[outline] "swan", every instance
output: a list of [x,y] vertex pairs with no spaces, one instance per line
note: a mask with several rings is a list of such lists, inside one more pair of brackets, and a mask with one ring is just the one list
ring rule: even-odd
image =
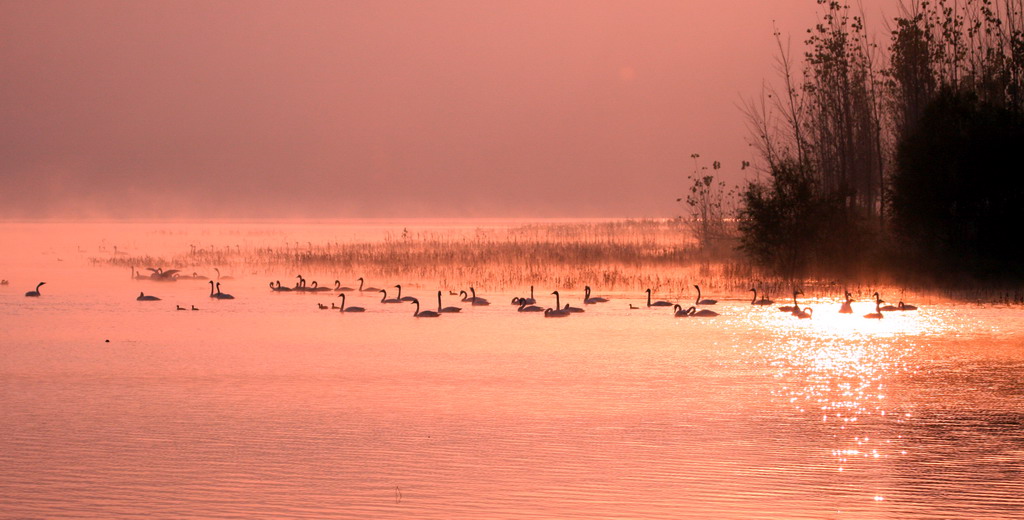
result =
[[[879,309],[881,311],[897,311],[900,309],[896,306],[890,304],[890,305],[881,306]],[[874,293],[877,302],[884,302],[884,300],[880,300],[879,292]]]
[[332,290],[330,289],[332,288],[326,287],[322,287],[318,286],[318,282],[317,281],[313,281],[309,289],[308,288],[309,291],[318,292],[324,292]]
[[567,317],[571,314],[569,312],[563,309],[555,309],[549,308],[544,310],[544,318],[554,318]]
[[884,301],[880,299],[878,292],[874,294],[876,301],[876,312],[874,313],[865,314],[863,318],[872,319],[881,319],[884,317],[881,310],[880,304]]
[[682,318],[689,317],[689,309],[682,309],[681,305],[675,303],[674,308],[674,316],[678,318]]
[[224,280],[230,280],[234,279],[231,275],[226,275],[222,276],[218,268],[214,268],[214,269],[217,273],[217,279],[219,280],[223,279]]
[[361,276],[358,280],[360,283],[358,290],[358,291],[363,292],[378,292],[382,289],[380,289],[373,287],[364,287],[364,280]]
[[140,291],[140,295],[136,298],[138,302],[139,301],[157,301],[161,300],[161,298],[154,296],[150,295],[148,296],[143,294],[145,293],[141,292]]
[[[489,301],[481,297],[477,297],[475,293],[475,288],[470,286],[470,290],[472,294],[470,300],[471,304],[475,306],[484,306],[491,305]],[[462,301],[466,301],[465,299]]]
[[519,298],[519,306],[517,310],[519,312],[541,312],[545,310],[543,308],[535,305],[528,305],[528,299],[524,298]]
[[46,284],[46,282],[39,282],[36,287],[35,290],[26,292],[25,295],[27,297],[38,297],[40,296],[40,292],[39,290],[41,286]]
[[340,280],[335,280],[335,284],[334,291],[343,292],[347,292],[354,291],[354,289],[350,287],[345,286],[341,286],[341,284]]
[[673,306],[673,304],[667,301],[656,301],[652,303],[651,298],[652,292],[650,288],[646,289],[647,297],[647,307]]
[[222,293],[219,286],[220,284],[218,281],[216,284],[216,292],[214,292],[215,285],[213,281],[209,281],[211,286],[211,290],[210,297],[217,299],[235,299],[232,295],[226,293]]
[[365,308],[356,306],[348,307],[345,306],[346,300],[346,295],[343,293],[338,296],[342,299],[340,308],[340,312],[365,312]]
[[688,310],[690,317],[715,317],[721,315],[714,311],[709,310],[705,309],[698,310],[694,307],[692,305]]
[[811,319],[813,314],[813,309],[808,307],[804,307],[806,308],[795,310],[792,314],[800,319]]
[[850,314],[853,312],[851,304],[853,300],[852,301],[851,295],[847,290],[845,293],[845,302],[841,306],[839,313]]
[[438,313],[457,313],[461,311],[461,308],[452,306],[446,307],[442,307],[441,301],[442,293],[440,290],[437,292],[438,298]]
[[419,301],[415,298],[410,301],[416,305],[416,309],[414,313],[414,317],[421,318],[428,317],[426,318],[434,317],[438,317],[441,315],[438,313],[433,311],[427,310],[420,311],[420,305]]
[[131,268],[132,275],[132,279],[139,279],[137,280],[149,279],[149,277],[144,275],[140,272],[136,271],[134,266],[130,266]]
[[898,304],[898,310],[903,311],[911,311],[916,310],[919,308],[917,306],[906,304],[901,300]]
[[306,280],[300,275],[295,276],[298,280],[294,288],[295,291],[307,291],[310,289],[306,285]]
[[381,289],[377,291],[384,294],[382,298],[381,303],[389,304],[402,303],[400,299],[394,298],[388,299],[387,296],[386,290]]
[[397,299],[401,301],[410,302],[416,299],[416,298],[409,296],[402,297],[401,293],[402,289],[401,285],[395,285],[395,286],[398,290],[398,294]]
[[797,295],[802,294],[802,291],[794,290],[793,293],[794,304],[791,306],[780,306],[779,310],[783,312],[788,312],[792,313],[799,310],[797,302]]
[[770,305],[774,303],[774,301],[769,299],[764,296],[760,299],[757,298],[757,291],[755,287],[750,289],[754,294],[750,305],[756,305],[763,306]]
[[280,281],[276,281],[276,287],[273,281],[268,284],[272,290],[278,292],[283,292],[292,291],[292,288],[288,287],[282,287]]
[[600,297],[591,297],[591,289],[589,286],[585,286],[585,293],[584,304],[593,304],[605,302],[610,301],[606,298]]
[[530,297],[528,298],[520,297],[516,297],[512,299],[512,304],[517,306],[525,302],[528,306],[536,303],[534,296],[534,286],[530,285]]
[[701,299],[701,291],[699,285],[693,285],[696,289],[698,294],[695,305],[712,305],[717,304],[717,300],[707,299]]
[[209,278],[205,276],[200,275],[196,272],[193,272],[191,277],[192,279],[201,280],[208,280]]
[[556,295],[556,304],[555,309],[559,309],[566,312],[571,313],[580,313],[585,312],[582,308],[571,307],[567,303],[563,308],[560,304],[560,295],[558,291],[554,291],[550,294]]

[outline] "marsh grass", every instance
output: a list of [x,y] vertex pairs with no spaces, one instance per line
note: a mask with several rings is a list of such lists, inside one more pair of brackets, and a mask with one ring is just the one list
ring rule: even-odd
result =
[[701,284],[705,294],[720,299],[748,299],[753,285],[776,301],[788,301],[794,286],[802,290],[806,299],[840,299],[846,289],[859,299],[868,299],[876,289],[891,297],[919,301],[923,297],[966,301],[1018,303],[1024,300],[1021,289],[967,283],[910,286],[868,274],[857,280],[817,279],[792,279],[770,276],[753,267],[736,252],[734,243],[701,248],[686,223],[676,218],[565,223],[533,223],[476,227],[440,226],[418,228],[413,226],[382,234],[379,238],[297,243],[278,239],[273,235],[262,235],[263,245],[197,246],[170,256],[122,255],[93,259],[93,263],[130,268],[161,267],[208,274],[215,268],[292,283],[296,272],[327,286],[337,279],[353,287],[358,276],[375,285],[416,282],[448,290],[464,289],[470,285],[486,291],[514,291],[534,285],[539,289],[582,290],[588,284],[599,292],[640,293],[647,287],[666,297],[688,297],[694,293],[693,284]]
[[732,290],[750,282],[750,269],[726,246],[712,251],[700,247],[685,223],[677,219],[646,219],[576,223],[533,223],[495,227],[404,229],[399,233],[388,233],[378,240],[334,241],[302,244],[283,242],[275,246],[244,247],[232,246],[196,248],[166,257],[142,255],[94,259],[98,263],[124,267],[173,266],[187,273],[219,266],[279,277],[294,272],[342,280],[347,286],[360,275],[368,279],[436,281],[440,286],[456,288],[471,285],[500,291],[532,285],[580,290],[587,284],[604,291],[635,291],[650,287],[670,293],[689,293],[696,282],[709,290]]

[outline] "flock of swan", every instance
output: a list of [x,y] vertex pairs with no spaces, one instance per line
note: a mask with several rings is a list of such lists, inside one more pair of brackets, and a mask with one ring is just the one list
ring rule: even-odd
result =
[[[358,287],[343,286],[339,280],[335,280],[334,287],[320,286],[315,280],[308,285],[303,275],[296,275],[297,280],[294,286],[283,286],[279,280],[270,282],[268,287],[275,292],[302,292],[312,293],[337,292],[341,301],[340,305],[318,303],[318,308],[346,313],[365,312],[367,308],[347,305],[345,293],[381,293],[380,304],[395,304],[410,303],[415,305],[413,316],[420,318],[433,317],[460,312],[463,308],[454,306],[442,306],[442,291],[437,291],[437,311],[422,309],[420,301],[416,297],[402,295],[402,285],[395,285],[396,296],[389,299],[387,290],[366,285],[363,277],[358,278]],[[698,306],[717,305],[717,300],[703,298],[699,285],[693,285],[698,293],[693,305],[688,306],[664,300],[653,300],[652,289],[646,289],[646,308],[672,307],[674,317],[717,317],[720,313],[707,309],[699,309]],[[549,318],[565,317],[586,311],[582,308],[561,303],[561,294],[556,290],[551,293],[555,298],[555,307],[538,306],[532,285],[529,297],[516,297],[511,300],[518,312],[535,312]],[[900,302],[896,305],[881,306],[885,302],[877,291],[873,295],[876,311],[862,316],[868,319],[880,319],[884,317],[883,311],[915,311],[918,307]],[[159,281],[175,281],[181,277],[180,270],[165,271],[161,268],[146,268],[153,273],[145,276],[132,267],[132,279]],[[803,292],[794,288],[792,305],[778,306],[779,310],[790,314],[800,319],[812,319],[813,308],[800,306],[797,299]],[[449,292],[461,297],[461,302],[474,306],[489,306],[491,301],[477,295],[474,287],[469,287],[469,291]],[[232,300],[235,296],[221,291],[221,283],[193,273],[191,277],[185,278],[207,280],[210,285],[209,298],[217,300]],[[590,305],[609,302],[608,297],[592,296],[591,287],[585,286],[583,304]],[[769,306],[776,303],[763,295],[759,299],[757,288],[750,288],[754,295],[750,303],[754,306]],[[839,313],[853,314],[852,295],[846,290],[845,301],[840,305]],[[140,292],[137,301],[161,301],[160,297]],[[35,289],[25,293],[25,297],[40,297],[40,288],[47,282],[39,282]],[[178,305],[175,310],[200,310],[193,305],[187,309]],[[232,278],[221,276],[217,268],[218,280]],[[629,309],[640,309],[631,303]]]

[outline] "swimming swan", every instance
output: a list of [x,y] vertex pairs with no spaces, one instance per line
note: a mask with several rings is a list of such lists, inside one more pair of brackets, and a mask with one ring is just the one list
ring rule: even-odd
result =
[[346,295],[343,293],[338,296],[342,299],[340,308],[340,312],[365,312],[365,308],[361,307],[354,306],[350,307],[346,307],[345,302],[346,304]]
[[699,285],[693,285],[696,289],[698,294],[695,305],[712,305],[717,304],[717,300],[707,299],[701,299],[701,291]]
[[672,302],[664,301],[656,301],[652,303],[651,298],[652,292],[650,288],[646,289],[647,297],[647,307],[673,306]]
[[26,292],[25,295],[27,297],[38,297],[40,296],[40,292],[39,290],[41,286],[46,284],[46,282],[39,282],[36,287],[35,290]]
[[420,311],[420,304],[418,299],[414,298],[410,301],[416,305],[416,309],[414,313],[414,317],[421,318],[427,318],[438,317],[441,315],[438,313],[433,311],[427,310]]

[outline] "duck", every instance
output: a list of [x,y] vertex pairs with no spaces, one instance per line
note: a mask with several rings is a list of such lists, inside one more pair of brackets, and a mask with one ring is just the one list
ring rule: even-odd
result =
[[180,306],[181,305],[176,305],[176,310],[179,311],[186,311],[189,310],[185,308]]
[[140,292],[140,295],[136,298],[138,302],[139,301],[157,301],[161,300],[161,298],[154,296],[150,295],[146,295],[145,296],[143,292]]
[[25,295],[27,297],[39,297],[40,295],[40,288],[41,286],[46,284],[46,282],[39,282],[34,290],[26,292]]

